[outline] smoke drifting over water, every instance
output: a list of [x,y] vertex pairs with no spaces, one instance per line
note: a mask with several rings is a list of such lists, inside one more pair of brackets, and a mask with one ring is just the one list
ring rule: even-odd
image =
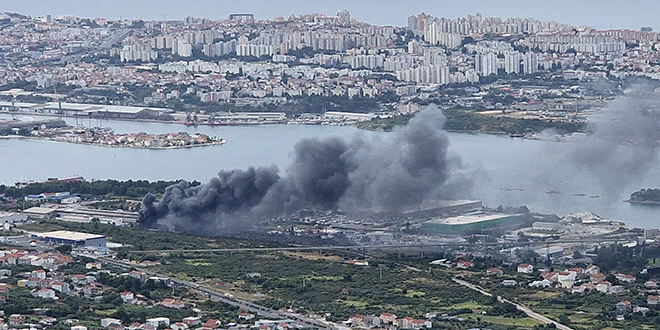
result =
[[605,197],[612,201],[616,200],[630,183],[640,179],[649,169],[656,157],[660,141],[660,94],[645,86],[635,86],[622,97],[618,98],[606,107],[594,120],[589,127],[591,134],[580,137],[571,142],[570,157],[573,165],[586,170],[602,189]]
[[[586,134],[576,134],[559,143],[525,141],[527,151],[532,154],[512,156],[510,171],[499,177],[493,177],[496,186],[489,189],[491,193],[487,196],[479,196],[487,202],[514,206],[528,205],[537,210],[562,213],[592,211],[607,213],[606,207],[622,202],[632,192],[641,188],[648,188],[649,174],[657,167],[656,163],[658,151],[660,147],[660,94],[651,87],[643,85],[637,85],[626,91],[625,95],[616,98],[595,114],[589,117]],[[599,200],[600,210],[585,209],[584,205],[594,205],[583,200],[595,198]]]
[[275,166],[254,168],[243,170],[222,171],[209,182],[192,188],[185,181],[167,188],[163,197],[159,202],[152,194],[145,196],[141,213],[141,224],[148,227],[165,225],[171,229],[210,234],[231,231],[237,231],[255,224],[255,219],[277,216],[307,208],[318,208],[330,210],[340,209],[345,212],[384,211],[394,212],[417,206],[426,199],[449,198],[463,196],[471,187],[471,181],[459,174],[461,167],[460,159],[450,156],[447,151],[449,141],[444,129],[445,118],[436,107],[428,107],[419,113],[404,127],[395,129],[392,138],[376,140],[357,136],[351,139],[335,138],[301,140],[295,146],[292,161],[282,176]]

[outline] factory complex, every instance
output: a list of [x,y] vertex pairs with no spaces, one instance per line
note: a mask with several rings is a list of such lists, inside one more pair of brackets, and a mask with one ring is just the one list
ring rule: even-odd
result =
[[520,223],[520,219],[519,215],[496,213],[476,212],[445,218],[436,218],[422,223],[422,228],[438,232],[453,233],[477,233],[487,229],[512,226]]
[[120,119],[153,119],[161,117],[162,115],[174,112],[173,110],[164,108],[145,107],[110,105],[69,103],[62,102],[34,103],[24,103],[0,101],[0,111],[19,112],[23,113],[48,114],[82,117],[107,118]]
[[120,226],[131,226],[136,224],[138,219],[138,212],[129,212],[120,210],[114,211],[87,208],[78,206],[76,207],[54,207],[32,207],[23,211],[22,213],[33,219],[54,219],[71,222],[88,223],[97,218],[100,223],[105,223]]
[[431,217],[435,217],[443,215],[457,214],[469,212],[478,211],[482,209],[483,205],[482,201],[476,200],[425,200],[417,207],[404,210],[400,213],[400,216],[414,218]]

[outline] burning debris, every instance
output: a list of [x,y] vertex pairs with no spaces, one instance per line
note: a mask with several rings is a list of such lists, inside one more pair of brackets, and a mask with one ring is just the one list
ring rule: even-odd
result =
[[140,223],[147,227],[158,227],[162,225],[168,228],[190,232],[213,233],[240,231],[255,224],[255,219],[269,218],[298,211],[305,208],[313,208],[357,213],[363,210],[381,210],[394,212],[417,206],[427,199],[450,198],[465,194],[471,185],[470,181],[457,174],[461,166],[460,160],[447,154],[448,138],[444,128],[445,118],[436,107],[428,107],[413,117],[407,126],[395,130],[392,139],[368,139],[360,136],[349,139],[335,137],[324,139],[304,139],[296,144],[292,161],[282,176],[274,165],[243,170],[222,171],[207,183],[193,188],[185,181],[167,188],[163,197],[159,202],[152,193],[145,196],[140,214]]

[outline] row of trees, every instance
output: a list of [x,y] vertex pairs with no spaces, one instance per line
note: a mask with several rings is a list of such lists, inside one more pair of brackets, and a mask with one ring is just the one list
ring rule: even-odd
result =
[[[31,194],[50,193],[67,191],[73,194],[78,194],[97,197],[102,196],[113,196],[133,198],[141,198],[148,193],[160,194],[164,192],[165,188],[178,182],[174,181],[158,181],[152,182],[145,180],[129,180],[125,181],[111,180],[60,182],[55,181],[49,182],[31,184],[25,187],[19,188],[11,186],[0,185],[0,194],[18,199]],[[193,181],[190,185],[197,186],[201,182]]]

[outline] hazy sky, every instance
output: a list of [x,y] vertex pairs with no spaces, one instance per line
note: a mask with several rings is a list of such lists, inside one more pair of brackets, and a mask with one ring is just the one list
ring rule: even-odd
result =
[[425,12],[438,17],[456,18],[471,13],[481,12],[485,16],[516,17],[532,17],[544,20],[553,20],[578,25],[590,25],[599,28],[621,28],[638,29],[642,26],[651,26],[656,30],[660,30],[660,7],[658,2],[653,0],[631,0],[627,1],[609,0],[556,0],[550,1],[524,0],[398,0],[237,0],[233,1],[223,0],[112,0],[108,1],[86,0],[0,0],[0,11],[18,12],[32,16],[42,16],[49,14],[54,16],[66,14],[88,17],[106,17],[115,20],[120,14],[124,18],[162,19],[166,13],[169,19],[180,19],[186,16],[205,17],[213,19],[224,18],[231,13],[254,13],[256,19],[273,18],[279,15],[286,17],[292,14],[319,12],[333,15],[342,9],[347,9],[354,18],[374,24],[385,25],[404,26],[409,15]]

